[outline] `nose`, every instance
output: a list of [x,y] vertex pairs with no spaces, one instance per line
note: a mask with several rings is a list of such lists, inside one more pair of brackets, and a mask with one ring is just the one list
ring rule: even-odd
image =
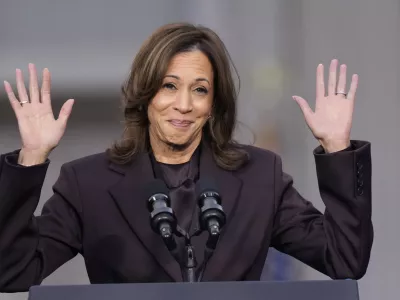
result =
[[176,100],[174,104],[174,109],[178,111],[183,114],[185,114],[190,112],[193,110],[192,99],[190,92],[181,90],[182,91],[177,94]]

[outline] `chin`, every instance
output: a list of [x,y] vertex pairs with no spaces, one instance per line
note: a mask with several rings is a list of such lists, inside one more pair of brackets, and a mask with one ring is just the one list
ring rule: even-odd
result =
[[187,137],[185,136],[181,136],[183,137],[173,137],[167,138],[165,142],[170,146],[177,149],[184,149],[188,147],[195,139],[191,136]]
[[187,139],[167,139],[167,141],[166,141],[168,144],[181,146],[190,144],[191,142],[191,140],[186,138]]

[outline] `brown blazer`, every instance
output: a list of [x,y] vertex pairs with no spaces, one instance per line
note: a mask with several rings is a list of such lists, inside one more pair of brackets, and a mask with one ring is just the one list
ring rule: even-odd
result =
[[[27,291],[30,286],[40,284],[42,280],[63,264],[79,253],[84,257],[89,278],[92,283],[130,282],[165,282],[182,280],[180,267],[167,250],[160,237],[151,230],[143,187],[154,177],[148,155],[142,154],[131,165],[119,166],[109,162],[104,152],[63,164],[60,175],[53,188],[54,194],[46,203],[40,216],[32,217],[37,206],[49,161],[41,165],[26,167],[16,165],[18,151],[0,156],[0,292]],[[215,252],[208,264],[203,279],[209,281],[259,280],[269,247],[273,247],[296,258],[332,278],[360,278],[365,274],[369,260],[373,238],[373,231],[371,219],[371,168],[370,143],[361,141],[352,141],[352,149],[327,155],[320,146],[314,152],[320,192],[327,209],[323,215],[312,204],[301,197],[292,184],[292,178],[283,172],[281,158],[271,152],[250,146],[245,146],[252,159],[246,166],[235,172],[227,171],[217,167],[208,148],[202,150],[200,160],[200,176],[211,176],[217,180],[227,218],[227,223]],[[194,245],[198,251],[203,251],[207,235],[194,238]]]

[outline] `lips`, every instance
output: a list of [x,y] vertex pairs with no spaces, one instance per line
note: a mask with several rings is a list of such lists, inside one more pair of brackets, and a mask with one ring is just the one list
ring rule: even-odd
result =
[[184,120],[172,119],[174,120],[169,120],[169,121],[173,126],[177,127],[186,128],[184,127],[189,127],[193,122],[188,120]]

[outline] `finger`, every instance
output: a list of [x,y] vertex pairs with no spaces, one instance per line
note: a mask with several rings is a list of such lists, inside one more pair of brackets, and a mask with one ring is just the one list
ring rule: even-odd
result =
[[58,120],[62,126],[66,126],[68,120],[72,111],[72,108],[74,103],[74,99],[68,99],[63,105],[60,111],[59,115]]
[[336,91],[337,73],[337,69],[338,61],[337,59],[333,59],[331,62],[329,71],[328,88],[328,95],[335,95]]
[[355,98],[356,91],[358,86],[358,76],[357,74],[353,74],[351,83],[349,91],[347,97],[347,99],[352,100],[356,99]]
[[318,99],[324,97],[325,97],[325,93],[324,74],[324,68],[323,64],[319,64],[317,68],[316,77],[316,98]]
[[307,101],[301,97],[297,96],[293,96],[293,98],[298,104],[303,113],[306,120],[308,123],[308,121],[313,114],[313,112],[309,105]]
[[20,103],[16,97],[14,93],[10,84],[6,81],[4,81],[4,83],[5,89],[9,99],[11,105],[15,113],[16,113],[22,109],[20,108],[22,108]]
[[[346,93],[346,78],[347,66],[344,64],[343,63],[340,67],[340,71],[339,76],[337,88],[337,93]],[[344,96],[346,95],[341,95]]]
[[37,74],[35,65],[30,63],[28,67],[29,71],[29,89],[30,99],[31,103],[39,103],[40,101],[39,89],[38,85]]
[[16,78],[18,95],[20,102],[28,101],[29,103],[29,97],[28,97],[24,82],[22,71],[20,69],[16,69]]
[[43,76],[41,92],[41,97],[42,103],[46,104],[50,104],[51,100],[50,94],[51,84],[51,75],[48,69],[46,67],[43,71]]

